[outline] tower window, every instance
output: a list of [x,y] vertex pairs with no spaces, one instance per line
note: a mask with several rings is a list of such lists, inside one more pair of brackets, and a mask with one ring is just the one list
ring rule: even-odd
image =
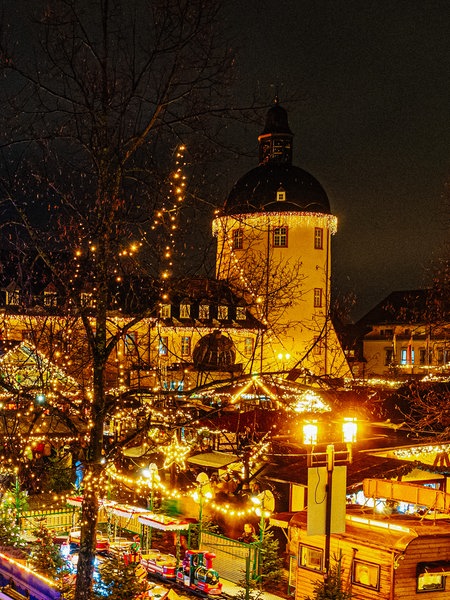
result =
[[317,249],[323,249],[323,228],[316,227],[315,229],[314,236],[314,248]]
[[243,230],[241,229],[234,229],[232,233],[232,246],[234,250],[239,250],[243,248]]
[[285,201],[286,199],[286,192],[283,190],[279,190],[277,191],[276,200],[279,201]]
[[318,356],[323,354],[323,342],[321,338],[320,337],[316,337],[314,338],[313,347],[313,354]]
[[314,306],[315,308],[319,308],[322,307],[322,296],[323,296],[321,288],[314,288]]
[[273,247],[288,247],[288,230],[287,226],[282,226],[274,228],[273,233]]

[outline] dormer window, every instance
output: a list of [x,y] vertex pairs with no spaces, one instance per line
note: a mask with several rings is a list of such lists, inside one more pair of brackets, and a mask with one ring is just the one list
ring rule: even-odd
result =
[[169,304],[162,304],[160,308],[160,318],[164,319],[168,319],[171,318],[171,305]]
[[246,310],[244,306],[237,306],[236,309],[236,320],[245,320],[246,318]]
[[206,320],[210,318],[210,305],[204,302],[199,305],[199,319]]
[[95,305],[95,299],[92,293],[90,292],[81,292],[80,296],[80,300],[81,304],[84,308],[93,308]]
[[16,284],[12,283],[6,288],[6,296],[5,300],[7,305],[13,305],[15,306],[20,304],[20,291],[19,287]]
[[49,307],[56,307],[57,305],[57,293],[52,291],[44,291],[44,306]]
[[218,308],[218,319],[221,320],[227,320],[228,318],[228,311],[229,307],[227,305],[221,304]]
[[277,192],[276,196],[276,200],[279,201],[285,201],[286,199],[286,193],[283,189],[279,189]]
[[191,315],[191,307],[190,303],[186,302],[183,302],[180,306],[180,318],[185,319],[189,319]]

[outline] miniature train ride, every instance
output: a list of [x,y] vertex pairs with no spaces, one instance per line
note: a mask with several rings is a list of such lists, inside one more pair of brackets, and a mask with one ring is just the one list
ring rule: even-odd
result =
[[124,554],[124,559],[126,563],[133,562],[139,562],[145,569],[148,574],[173,583],[187,590],[191,590],[204,595],[218,596],[222,594],[222,584],[219,580],[219,575],[217,571],[212,568],[213,559],[217,556],[215,554],[208,552],[196,550],[187,550],[181,564],[177,567],[177,559],[173,555],[164,553],[156,549],[152,549],[143,555],[138,554],[128,553]]

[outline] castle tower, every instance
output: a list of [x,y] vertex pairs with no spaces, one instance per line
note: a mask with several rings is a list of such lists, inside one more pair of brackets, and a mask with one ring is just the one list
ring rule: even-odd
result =
[[331,213],[328,197],[319,182],[310,174],[292,164],[293,135],[289,127],[287,113],[276,101],[267,114],[264,130],[259,136],[259,166],[251,170],[238,180],[228,195],[222,213],[213,220],[213,233],[217,238],[216,275],[218,279],[227,280],[232,287],[244,294],[254,313],[267,327],[255,350],[254,371],[291,371],[291,375],[306,370],[318,376],[327,375],[337,378],[348,374],[348,366],[329,316],[331,264],[331,237],[337,230],[337,219]]

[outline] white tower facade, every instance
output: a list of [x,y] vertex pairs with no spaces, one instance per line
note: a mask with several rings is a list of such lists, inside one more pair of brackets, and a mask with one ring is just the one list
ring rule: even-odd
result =
[[349,375],[349,368],[330,318],[331,236],[337,231],[337,218],[332,215],[327,195],[318,181],[310,174],[292,164],[292,145],[293,135],[288,124],[287,113],[277,102],[268,112],[264,130],[259,137],[259,166],[247,173],[236,182],[227,199],[222,214],[213,220],[213,233],[217,238],[216,275],[244,295],[252,311],[265,324],[266,329],[254,350],[254,371],[287,371],[291,379],[308,372],[318,376],[342,377]]

